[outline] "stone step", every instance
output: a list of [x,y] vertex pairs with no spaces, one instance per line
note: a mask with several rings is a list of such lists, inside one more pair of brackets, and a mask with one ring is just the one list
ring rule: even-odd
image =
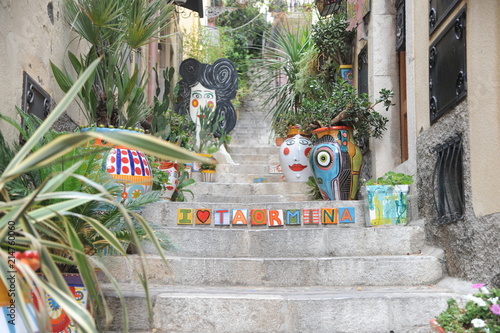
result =
[[279,164],[279,158],[278,154],[254,154],[236,153],[232,153],[230,154],[234,162],[240,164],[249,164],[255,162],[258,164],[276,165]]
[[303,183],[291,182],[269,183],[216,183],[198,182],[189,187],[198,195],[223,194],[239,196],[246,195],[250,196],[255,195],[269,195],[292,194],[304,194],[309,188]]
[[[242,332],[329,333],[335,332],[352,333],[426,333],[430,331],[429,320],[445,309],[447,299],[458,296],[449,290],[438,286],[405,287],[322,287],[278,288],[234,287],[226,286],[222,288],[205,287],[169,286],[151,286],[151,299],[153,306],[153,323],[148,322],[147,310],[145,294],[135,286],[122,286],[130,321],[130,328],[132,332],[146,331],[160,333],[203,333],[207,332],[226,333]],[[116,294],[110,287],[105,285],[104,289],[114,318],[111,329],[121,328],[121,308],[119,299]]]
[[[210,257],[217,258],[254,258],[335,257],[395,255],[417,255],[424,250],[424,228],[416,226],[393,226],[370,228],[305,228],[301,227],[272,229],[234,229],[210,227],[199,228],[185,226],[181,227],[154,227],[157,231],[166,234],[175,248],[167,254],[175,256]],[[149,254],[156,254],[156,250],[150,244],[144,243],[145,251]],[[425,254],[430,254],[427,248]]]
[[272,201],[277,202],[288,202],[307,201],[312,199],[312,195],[302,194],[283,194],[277,195],[273,194],[269,195],[234,195],[228,191],[227,194],[223,195],[209,194],[203,194],[195,193],[195,201],[199,203],[223,202],[226,203],[239,203],[243,204],[248,203],[264,203]]
[[[305,228],[366,228],[365,223],[365,214],[363,201],[356,200],[348,201],[315,201],[293,202],[276,202],[254,203],[226,203],[214,202],[210,203],[184,202],[172,202],[163,200],[158,202],[147,205],[141,212],[141,215],[154,226],[171,227],[185,227],[190,225],[181,225],[177,224],[179,209],[188,209],[192,210],[199,209],[210,210],[214,216],[214,210],[253,209],[278,210],[306,210],[335,208],[340,209],[348,209],[350,214],[351,221],[343,221],[351,223],[340,223],[336,225],[309,224],[297,225],[287,225],[276,227],[248,225],[246,226],[237,225],[225,226],[216,226],[221,228],[238,229],[245,228],[263,230],[268,228],[272,229]],[[208,225],[195,225],[193,227],[206,228]],[[211,225],[214,226],[215,221],[215,217],[211,220]],[[390,226],[393,227],[402,227],[400,226]]]
[[[217,173],[215,176],[215,181],[223,183],[260,183],[264,182],[275,183],[283,182],[281,178],[282,174],[272,174],[265,172],[261,173],[238,174],[226,173]],[[201,181],[201,176],[198,177],[199,181]]]
[[246,145],[251,146],[266,145],[270,145],[274,144],[274,140],[269,138],[259,137],[239,137],[232,140],[231,143],[237,145]]
[[231,144],[230,146],[229,144],[228,152],[232,154],[233,152],[235,153],[246,154],[257,154],[274,155],[278,155],[279,153],[279,147],[275,146],[249,146],[237,144]]
[[[167,256],[167,266],[158,255],[148,255],[144,257],[147,263],[146,275],[150,284],[193,286],[240,286],[273,287],[336,286],[413,286],[435,284],[443,277],[442,265],[438,257],[427,255],[383,256],[348,257],[274,258],[217,258],[195,257],[181,257]],[[133,271],[141,268],[141,261],[137,255],[129,255],[130,262],[120,256],[108,256],[100,259],[120,284],[127,283],[140,283]],[[273,251],[272,246],[269,251]]]
[[[285,182],[281,179],[282,173],[275,173],[277,174],[266,172],[260,173],[238,174],[227,173],[217,172],[214,177],[214,183],[235,183],[233,184],[241,183],[245,184],[258,183],[281,183]],[[197,172],[193,172],[191,177],[195,179],[197,183],[203,182],[202,178],[201,173]]]
[[238,164],[240,165],[232,164],[217,164],[217,173],[220,174],[239,175],[244,174],[242,175],[249,174],[269,174],[270,169],[270,165],[266,164],[250,163],[252,164]]

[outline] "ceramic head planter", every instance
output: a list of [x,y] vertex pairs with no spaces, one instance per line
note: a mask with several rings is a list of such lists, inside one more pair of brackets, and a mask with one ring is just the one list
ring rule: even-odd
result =
[[312,148],[312,143],[308,138],[297,133],[296,135],[289,137],[281,144],[279,158],[283,173],[287,182],[307,182],[310,176],[313,176],[312,169],[309,161],[308,156]]
[[238,79],[236,67],[231,60],[224,58],[216,60],[212,65],[201,63],[195,59],[191,58],[185,60],[181,63],[179,72],[183,79],[179,83],[179,97],[182,99],[176,104],[175,109],[178,114],[189,114],[194,123],[197,125],[197,133],[200,125],[199,117],[202,107],[207,107],[214,112],[216,117],[222,116],[222,120],[218,128],[214,134],[220,136],[223,129],[226,134],[233,129],[236,123],[236,113],[234,107],[230,101],[236,97],[238,85]]

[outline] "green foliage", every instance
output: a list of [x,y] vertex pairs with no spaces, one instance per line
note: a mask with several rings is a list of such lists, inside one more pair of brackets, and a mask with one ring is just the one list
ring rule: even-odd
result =
[[171,88],[173,85],[172,79],[174,74],[174,68],[170,68],[163,71],[164,86],[163,93],[161,92],[159,76],[155,68],[155,77],[157,85],[156,93],[154,100],[153,110],[151,124],[151,134],[178,145],[189,150],[192,150],[194,146],[194,124],[191,120],[189,115],[182,115],[178,114],[171,109],[172,102],[170,99]]
[[[147,76],[141,75],[137,63],[137,59],[140,55],[139,48],[158,38],[160,32],[168,26],[174,4],[161,0],[133,0],[129,1],[117,0],[104,1],[88,0],[65,0],[65,19],[71,27],[81,38],[89,43],[89,51],[79,57],[69,52],[69,60],[78,78],[88,66],[96,59],[102,57],[100,64],[90,80],[84,86],[79,95],[79,105],[89,124],[94,125],[134,127],[152,112],[144,100],[144,91],[147,85]],[[74,82],[73,75],[70,71],[61,69],[51,62],[52,69],[57,82],[63,91],[67,92]]]
[[468,301],[463,308],[459,307],[457,301],[452,298],[448,300],[448,308],[436,317],[437,323],[447,332],[454,332],[459,333],[470,332],[468,333],[500,332],[500,307],[499,303],[500,293],[500,289],[494,288],[489,290],[482,284],[472,286],[481,289],[476,294],[468,296]]
[[[264,107],[269,109],[268,116],[273,123],[283,117],[287,119],[293,114],[298,112],[303,95],[297,88],[297,76],[300,70],[300,63],[303,57],[313,46],[310,36],[310,32],[308,26],[303,26],[293,30],[290,27],[280,26],[274,29],[266,38],[267,42],[264,48],[264,59],[256,59],[254,62],[259,71],[257,75],[261,83],[257,88],[261,92],[266,94],[267,97],[263,104]],[[286,76],[286,83],[280,83],[282,76]]]
[[324,55],[326,61],[333,60],[336,66],[353,63],[353,42],[356,32],[346,30],[348,26],[346,13],[341,11],[337,14],[322,19],[312,26],[312,32],[311,37],[317,50]]
[[234,41],[230,39],[227,34],[222,34],[214,28],[199,25],[194,31],[190,33],[184,32],[183,46],[184,58],[193,58],[203,63],[208,63],[210,64],[221,58],[227,57],[228,54],[233,47]]
[[[121,214],[121,218],[135,243],[140,245],[136,248],[141,258],[145,255],[140,243],[140,237],[135,231],[134,223],[139,223],[165,263],[166,258],[161,248],[160,241],[146,220],[139,213],[127,209],[110,194],[105,187],[84,176],[75,172],[80,169],[87,167],[82,159],[66,168],[68,160],[61,160],[78,147],[87,145],[89,141],[98,137],[114,145],[124,145],[164,159],[195,160],[202,162],[206,160],[159,139],[144,135],[136,134],[83,132],[58,135],[49,142],[43,140],[54,123],[68,107],[84,84],[92,75],[99,62],[95,61],[81,75],[57,106],[29,137],[2,168],[0,176],[0,280],[5,283],[13,268],[8,265],[11,248],[37,250],[41,265],[40,272],[45,276],[44,280],[23,262],[16,262],[16,268],[24,278],[16,280],[16,311],[21,316],[27,318],[28,311],[25,300],[31,297],[31,291],[39,290],[38,299],[45,298],[46,292],[66,312],[82,332],[95,332],[99,330],[90,312],[103,314],[103,320],[99,322],[100,331],[106,331],[111,320],[103,291],[98,288],[99,283],[95,271],[96,266],[108,277],[117,291],[123,309],[122,330],[128,331],[127,311],[122,294],[116,281],[103,264],[92,256],[87,256],[77,228],[71,223],[72,219],[82,219],[107,243],[124,255],[124,259],[130,264],[130,260],[116,235],[97,219],[76,213],[81,206],[92,205],[96,202],[116,207]],[[71,293],[57,266],[58,263],[76,266],[93,302],[90,302],[91,312],[80,306]],[[65,170],[53,172],[39,183],[33,182],[34,186],[28,194],[11,193],[12,184],[29,173],[54,165],[65,165]],[[150,316],[152,308],[145,271],[146,263],[141,259],[139,266],[135,271],[145,292]],[[74,184],[93,190],[89,192],[69,191],[64,189],[72,179],[77,180]],[[37,311],[43,311],[38,318],[47,318],[46,310],[42,307]],[[65,257],[57,255],[55,251],[63,251],[69,255]],[[8,238],[15,234],[15,241]]]
[[371,137],[380,138],[385,130],[388,119],[380,114],[375,108],[377,105],[382,104],[386,112],[392,104],[391,99],[393,95],[392,91],[385,89],[380,90],[380,96],[374,103],[370,102],[368,95],[364,94],[358,96],[357,90],[344,80],[340,80],[333,84],[333,90],[330,92],[325,91],[319,83],[315,81],[315,87],[318,92],[322,92],[323,98],[304,98],[299,112],[303,114],[304,123],[302,128],[314,129],[333,126],[350,126],[354,128],[355,132],[355,136],[357,140],[367,140]]
[[[233,61],[236,65],[240,79],[243,76],[244,81],[248,79],[247,75],[249,67],[249,59],[261,57],[263,36],[265,32],[269,30],[270,24],[266,21],[265,16],[260,13],[257,7],[250,5],[246,5],[234,11],[225,12],[218,16],[216,20],[216,26],[222,28],[221,33],[227,35],[230,39],[234,41],[233,47],[229,51],[226,57]],[[237,7],[234,1],[225,5],[231,7]]]
[[409,185],[413,184],[414,181],[412,176],[402,173],[396,173],[392,171],[390,171],[383,174],[385,175],[376,179],[378,180],[370,180],[365,183],[365,185]]
[[313,200],[323,200],[320,190],[315,178],[312,176],[310,176],[305,184],[309,186],[309,191],[306,193],[313,196]]
[[216,170],[216,164],[214,163],[201,163],[200,168],[200,169],[205,170]]
[[186,194],[188,193],[190,194],[193,199],[194,195],[192,191],[187,188],[187,187],[191,186],[197,182],[192,178],[189,178],[189,174],[188,173],[185,169],[181,169],[179,177],[179,182],[175,191],[173,195],[172,196],[171,201],[179,202],[183,202],[187,201]]
[[230,136],[226,134],[224,130],[222,130],[222,133],[216,133],[218,128],[220,128],[220,124],[224,121],[223,115],[219,114],[218,115],[211,109],[205,106],[200,108],[200,114],[198,115],[200,122],[200,126],[199,135],[200,139],[199,144],[196,150],[199,153],[206,153],[210,154],[216,152],[220,149],[221,145],[229,143],[231,138]]

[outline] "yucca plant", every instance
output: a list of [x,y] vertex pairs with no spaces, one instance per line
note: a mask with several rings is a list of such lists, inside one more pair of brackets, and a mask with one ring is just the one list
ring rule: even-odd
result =
[[[69,52],[69,59],[74,70],[78,76],[96,59],[102,55],[103,59],[92,77],[84,86],[79,95],[79,105],[89,125],[98,125],[120,127],[135,127],[151,113],[151,109],[144,101],[144,92],[148,78],[140,72],[137,60],[140,56],[140,48],[154,41],[164,37],[160,34],[169,24],[174,5],[171,1],[156,0],[65,0],[65,7],[66,19],[72,30],[78,34],[81,39],[89,43],[89,48],[88,52],[79,56]],[[57,82],[63,91],[67,92],[74,82],[73,76],[68,70],[64,70],[51,63],[52,69]]]
[[256,59],[255,62],[259,69],[258,74],[261,83],[257,88],[268,96],[262,105],[270,110],[267,115],[274,125],[287,120],[290,116],[298,113],[302,98],[302,94],[297,88],[297,75],[300,71],[300,63],[305,54],[314,46],[310,34],[310,28],[307,26],[302,26],[293,29],[286,26],[276,26],[267,37],[263,52],[263,59]]
[[[105,331],[111,320],[111,316],[102,291],[98,287],[98,280],[94,269],[98,266],[111,282],[117,291],[122,303],[123,315],[123,331],[128,331],[126,308],[118,285],[107,269],[99,261],[85,253],[84,245],[71,219],[81,218],[106,242],[123,254],[125,259],[129,259],[115,234],[95,219],[79,215],[73,210],[94,201],[114,207],[119,211],[132,239],[138,244],[137,251],[142,259],[144,253],[141,247],[134,223],[139,223],[164,260],[166,261],[159,241],[154,232],[145,220],[136,212],[127,209],[108,192],[105,187],[75,172],[85,161],[78,161],[65,170],[56,172],[48,176],[27,195],[11,195],[9,188],[11,184],[28,173],[56,163],[60,163],[60,159],[79,146],[88,144],[89,140],[100,138],[113,144],[127,146],[161,158],[188,162],[195,160],[202,162],[208,161],[183,149],[151,136],[137,134],[84,132],[64,134],[34,150],[39,145],[45,134],[71,103],[81,88],[92,75],[99,63],[100,58],[89,65],[58,105],[12,158],[0,174],[0,241],[2,249],[0,253],[0,269],[1,281],[6,285],[14,269],[18,271],[13,298],[20,318],[28,318],[27,302],[32,291],[38,294],[37,299],[45,299],[41,295],[49,294],[66,312],[82,332],[97,332],[98,328],[91,312],[104,318],[99,331]],[[90,313],[79,305],[68,288],[57,265],[59,263],[76,266],[93,301]],[[42,278],[23,262],[15,261],[13,251],[36,250],[40,258]],[[93,193],[60,190],[71,177],[94,189]],[[145,277],[145,263],[143,260],[141,269],[137,272],[149,301],[148,283]],[[48,316],[40,306],[39,327],[46,328]],[[66,257],[55,254],[58,250],[67,253]],[[151,303],[147,307],[151,311]]]

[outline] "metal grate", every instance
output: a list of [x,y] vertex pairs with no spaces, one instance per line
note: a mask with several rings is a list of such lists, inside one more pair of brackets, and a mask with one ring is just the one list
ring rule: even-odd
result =
[[440,144],[431,149],[431,153],[436,153],[436,162],[432,179],[434,206],[437,212],[437,218],[433,218],[433,223],[440,224],[448,224],[463,219],[464,211],[464,200],[462,152],[463,152],[462,139],[461,134],[457,134],[447,139],[443,144]]
[[449,24],[439,37],[431,45],[429,51],[429,81],[430,99],[429,103],[431,123],[435,123],[438,119],[462,101],[467,95],[467,90],[466,25],[465,8],[463,8]]
[[52,99],[48,93],[30,76],[25,72],[23,72],[23,92],[22,109],[26,112],[35,115],[42,120],[45,120],[51,110]]

